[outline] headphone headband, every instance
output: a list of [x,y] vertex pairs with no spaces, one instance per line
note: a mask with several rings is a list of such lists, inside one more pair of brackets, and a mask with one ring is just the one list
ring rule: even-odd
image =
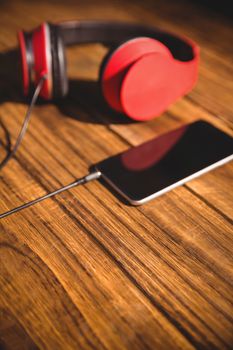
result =
[[197,45],[188,39],[177,36],[150,26],[146,26],[132,23],[103,21],[67,21],[57,25],[60,34],[63,39],[65,45],[67,46],[84,43],[93,43],[97,42],[106,45],[111,46],[124,41],[137,37],[149,37],[159,41],[169,48],[174,58],[180,61],[189,61],[193,59],[197,56]]

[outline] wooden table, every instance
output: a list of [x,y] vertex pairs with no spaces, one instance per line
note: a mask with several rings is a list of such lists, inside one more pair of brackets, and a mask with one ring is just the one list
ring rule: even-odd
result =
[[[189,349],[193,348],[218,349],[230,348],[233,344],[232,306],[233,262],[232,207],[232,164],[227,164],[141,207],[131,207],[124,204],[98,181],[71,190],[0,221],[0,319],[1,349]],[[103,159],[179,126],[197,119],[204,119],[232,135],[232,49],[233,33],[229,20],[191,2],[139,0],[133,2],[100,0],[76,1],[8,1],[0,2],[0,120],[7,130],[13,143],[20,128],[27,105],[20,93],[17,81],[19,75],[12,50],[17,46],[16,33],[21,27],[29,31],[44,20],[57,21],[71,19],[119,19],[151,24],[188,36],[197,41],[201,48],[200,81],[190,94],[173,105],[162,116],[147,123],[128,123],[122,118],[114,115],[102,105],[97,88],[98,66],[107,50],[101,45],[87,45],[68,49],[69,75],[71,79],[69,96],[58,103],[39,104],[34,111],[29,130],[17,155],[0,174],[0,212],[42,195],[85,174],[89,166]],[[5,144],[5,133],[1,127],[0,138]],[[4,157],[4,149],[1,145],[0,152]]]

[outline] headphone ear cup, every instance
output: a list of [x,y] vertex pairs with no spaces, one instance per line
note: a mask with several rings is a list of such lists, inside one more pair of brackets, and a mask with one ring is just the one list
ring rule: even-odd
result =
[[57,27],[53,25],[49,25],[50,33],[50,45],[52,61],[52,85],[53,89],[52,96],[54,98],[58,98],[63,97],[67,94],[68,90],[68,82],[66,70],[66,61],[64,44]]
[[[134,64],[148,54],[159,54],[172,59],[172,56],[168,48],[160,42],[154,39],[145,37],[140,37],[129,40],[121,45],[110,54],[107,55],[104,61],[104,66],[102,67],[101,82],[102,93],[107,103],[114,109],[119,112],[126,114],[133,119],[142,120],[149,119],[149,116],[144,114],[143,109],[139,113],[129,113],[125,107],[127,99],[124,99],[124,104],[122,104],[121,95],[122,85],[128,72]],[[135,87],[139,92],[143,92],[143,85],[135,86]],[[143,77],[143,70],[140,75]],[[153,112],[150,116],[150,117],[154,116]]]
[[105,59],[105,63],[102,69],[101,86],[103,95],[107,103],[115,110],[122,113],[135,120],[149,120],[165,111],[169,106],[173,102],[190,91],[196,83],[198,74],[198,51],[196,55],[197,58],[186,61],[182,61],[174,58],[168,48],[159,41],[151,38],[142,38],[131,39],[120,46]]
[[47,77],[41,89],[40,96],[47,100],[52,99],[52,88],[53,84],[52,69],[52,63],[50,45],[51,47],[50,33],[50,29],[48,23],[44,23],[33,31],[31,44],[32,48],[33,60],[33,67],[34,87],[38,83],[41,77],[46,74]]
[[[66,72],[66,65],[64,47],[62,39],[59,34],[56,26],[50,25],[48,23],[44,23],[33,31],[30,45],[32,49],[33,64],[34,78],[34,85],[36,85],[42,76],[46,74],[47,78],[44,83],[40,93],[40,96],[47,100],[49,100],[53,98],[62,97],[67,93],[68,88],[68,84]],[[26,68],[24,63],[23,67],[24,81],[24,86],[27,87],[28,78]],[[25,57],[24,42],[21,37],[21,41],[20,43],[22,60]]]

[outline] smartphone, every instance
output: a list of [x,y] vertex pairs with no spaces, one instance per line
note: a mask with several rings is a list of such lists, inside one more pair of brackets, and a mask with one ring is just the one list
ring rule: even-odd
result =
[[103,179],[128,201],[133,205],[140,205],[161,195],[188,181],[193,179],[233,159],[233,138],[206,122],[202,121],[198,121],[181,127],[124,152],[115,156],[109,158],[101,162],[94,167],[100,172]]

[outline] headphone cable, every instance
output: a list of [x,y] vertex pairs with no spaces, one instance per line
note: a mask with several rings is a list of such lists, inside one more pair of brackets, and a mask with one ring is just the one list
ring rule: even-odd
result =
[[32,111],[38,98],[44,82],[47,78],[47,74],[44,74],[40,79],[36,87],[34,92],[29,106],[25,115],[25,116],[21,129],[17,138],[14,146],[6,156],[0,163],[0,170],[5,166],[16,153],[24,137],[27,130],[30,119],[31,119]]
[[53,196],[77,186],[81,185],[94,180],[98,179],[101,175],[100,171],[96,170],[81,178],[61,188],[47,194],[36,199],[19,206],[4,213],[0,214],[0,219],[22,210],[38,203]]
[[[101,176],[100,172],[96,170],[81,178],[71,183],[45,195],[23,204],[4,213],[0,214],[0,219],[1,219],[14,213],[22,210],[38,203],[42,201],[58,194],[66,190],[68,190],[79,185],[81,185],[91,181],[97,179]],[[41,90],[43,86],[44,80],[48,78],[46,74],[41,77],[39,81],[32,97],[31,102],[26,113],[20,132],[17,138],[14,146],[10,152],[6,156],[0,164],[0,171],[16,153],[26,133],[31,116],[32,111],[39,96]]]

